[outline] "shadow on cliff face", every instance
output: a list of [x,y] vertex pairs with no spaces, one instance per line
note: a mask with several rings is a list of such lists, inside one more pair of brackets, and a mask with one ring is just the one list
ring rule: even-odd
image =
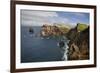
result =
[[76,27],[72,29],[71,29],[67,35],[67,38],[71,40],[70,41],[68,45],[69,45],[68,54],[68,60],[85,60],[89,59],[89,27],[82,31],[81,32],[77,30],[77,27]]

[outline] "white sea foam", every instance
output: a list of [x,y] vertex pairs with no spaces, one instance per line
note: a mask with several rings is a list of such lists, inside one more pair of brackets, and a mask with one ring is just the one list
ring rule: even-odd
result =
[[67,52],[68,54],[68,47],[69,49],[68,45],[69,41],[68,42],[64,42],[65,44],[65,45],[62,49],[63,55],[62,59],[63,61],[67,61],[68,59]]

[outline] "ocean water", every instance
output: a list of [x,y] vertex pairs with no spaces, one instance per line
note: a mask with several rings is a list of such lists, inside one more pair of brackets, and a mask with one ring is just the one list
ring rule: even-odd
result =
[[48,39],[43,39],[43,38],[39,36],[40,30],[41,32],[41,27],[37,26],[32,26],[31,28],[35,29],[34,30],[34,33],[30,33],[29,31],[30,27],[29,26],[21,26],[21,61],[22,63],[31,62],[41,62],[56,61],[62,61],[62,58],[64,54],[62,53],[62,49],[57,45],[59,41],[59,39],[52,38]]

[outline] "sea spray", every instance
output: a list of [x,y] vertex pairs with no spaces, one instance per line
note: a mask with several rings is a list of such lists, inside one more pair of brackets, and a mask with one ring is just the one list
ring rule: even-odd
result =
[[67,55],[68,51],[69,46],[68,48],[69,39],[67,42],[64,42],[65,44],[63,48],[62,47],[63,51],[63,55],[62,59],[63,61],[67,61],[68,59],[68,53]]
[[65,46],[61,49],[63,49],[63,55],[62,59],[63,61],[67,61],[68,57],[67,59],[68,48],[69,48],[66,42],[65,41]]
[[62,55],[63,53],[61,60],[63,61],[67,61],[68,59],[68,53],[67,55],[68,51],[68,47],[69,49],[68,45],[69,41],[70,40],[64,41],[65,40],[61,41],[58,43],[58,45],[61,49]]

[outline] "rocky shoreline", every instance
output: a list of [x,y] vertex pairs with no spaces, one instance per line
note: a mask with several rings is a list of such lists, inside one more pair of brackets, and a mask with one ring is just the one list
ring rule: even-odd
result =
[[69,44],[68,45],[69,49],[68,47],[68,53],[66,53],[68,56],[68,60],[85,60],[89,59],[89,26],[87,26],[84,24],[77,24],[77,26],[73,28],[69,28],[68,26],[68,28],[64,26],[62,27],[63,26],[53,25],[48,25],[46,24],[41,27],[42,29],[40,33],[42,37],[46,37],[57,36],[64,36],[69,40],[70,40]]

